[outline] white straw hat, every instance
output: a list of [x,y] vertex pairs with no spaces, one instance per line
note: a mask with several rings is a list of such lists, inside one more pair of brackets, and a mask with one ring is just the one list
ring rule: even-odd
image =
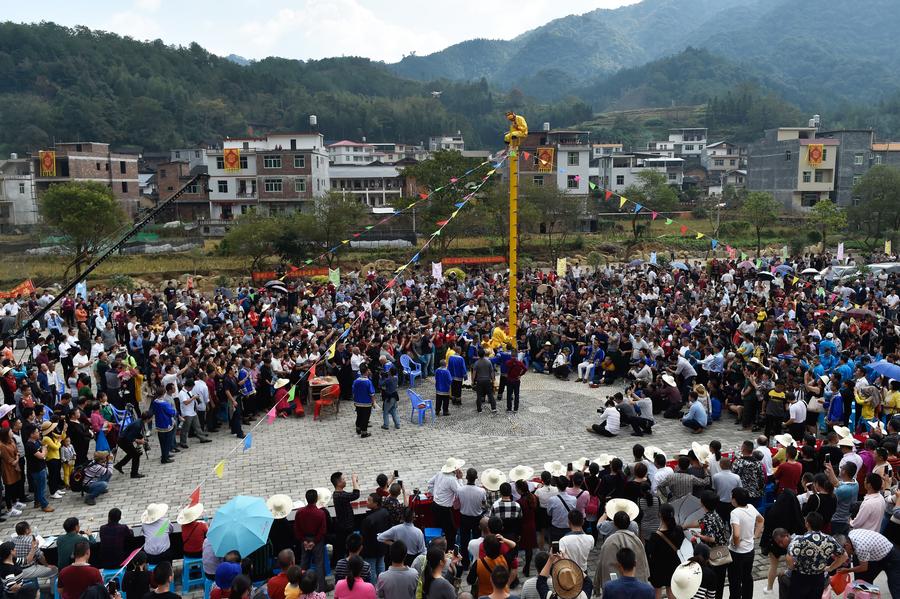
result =
[[689,599],[695,596],[700,587],[702,580],[702,569],[699,564],[692,562],[685,562],[677,567],[673,573],[671,581],[671,588],[675,599]]
[[508,480],[515,482],[519,480],[523,480],[527,481],[533,478],[534,474],[534,469],[530,467],[521,465],[518,465],[509,471]]
[[507,482],[507,478],[505,474],[496,468],[488,468],[481,473],[481,482],[485,489],[492,491],[497,491],[504,482]]
[[293,502],[289,495],[283,494],[274,494],[265,502],[274,519],[281,519],[286,518],[293,508]]
[[166,516],[169,510],[168,504],[162,503],[150,503],[143,513],[140,520],[142,524],[151,524]]
[[567,472],[565,465],[558,461],[552,461],[544,464],[544,470],[548,471],[551,475],[556,477],[561,476],[565,476]]
[[185,525],[196,521],[202,514],[204,510],[204,507],[202,503],[197,503],[197,504],[183,508],[179,513],[175,521],[180,525]]
[[634,502],[630,500],[622,498],[614,498],[607,501],[605,509],[605,512],[608,518],[612,519],[616,513],[622,511],[626,513],[633,522],[639,516],[639,506]]

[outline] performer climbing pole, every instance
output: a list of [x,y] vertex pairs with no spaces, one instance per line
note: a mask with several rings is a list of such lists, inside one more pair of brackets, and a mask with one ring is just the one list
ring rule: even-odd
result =
[[524,116],[516,114],[512,111],[507,111],[506,116],[510,124],[509,130],[504,137],[505,143],[509,145],[509,245],[509,302],[508,315],[509,337],[508,342],[514,350],[517,346],[517,281],[518,277],[517,266],[518,234],[518,165],[519,161],[518,152],[519,143],[528,136],[528,127]]

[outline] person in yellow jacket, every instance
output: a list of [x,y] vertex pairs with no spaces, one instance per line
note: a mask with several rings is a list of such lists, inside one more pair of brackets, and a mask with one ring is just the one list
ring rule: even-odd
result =
[[860,406],[857,418],[857,422],[873,420],[875,417],[875,412],[877,407],[881,402],[880,392],[875,386],[867,385],[856,389],[854,394],[856,403]]
[[524,116],[515,114],[513,111],[507,111],[506,117],[510,124],[509,132],[504,137],[505,143],[510,144],[513,140],[517,140],[515,144],[517,146],[519,141],[528,135],[528,126]]
[[889,391],[885,392],[883,407],[884,414],[890,417],[896,414],[900,414],[900,381],[891,380],[889,386]]
[[59,500],[65,492],[63,489],[62,466],[60,451],[63,433],[58,433],[56,429],[56,424],[49,421],[44,421],[41,425],[41,430],[42,438],[41,442],[45,449],[45,457],[48,473],[48,486],[52,497]]
[[489,345],[490,349],[495,349],[511,345],[511,341],[504,327],[506,321],[501,321],[493,328],[491,339]]

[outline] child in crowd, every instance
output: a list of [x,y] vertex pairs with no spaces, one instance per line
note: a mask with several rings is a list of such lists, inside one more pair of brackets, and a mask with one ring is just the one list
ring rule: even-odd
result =
[[[299,566],[293,565],[287,569],[286,574],[288,583],[285,587],[284,595],[285,599],[299,599],[301,591],[302,570]],[[315,589],[315,583],[312,588]],[[315,581],[314,576],[313,579]]]

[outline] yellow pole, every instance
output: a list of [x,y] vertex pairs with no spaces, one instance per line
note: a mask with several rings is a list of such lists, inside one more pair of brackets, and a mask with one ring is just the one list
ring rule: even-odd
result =
[[509,159],[509,297],[508,319],[509,323],[509,337],[513,350],[517,347],[517,266],[518,232],[518,139],[514,138],[510,142]]

